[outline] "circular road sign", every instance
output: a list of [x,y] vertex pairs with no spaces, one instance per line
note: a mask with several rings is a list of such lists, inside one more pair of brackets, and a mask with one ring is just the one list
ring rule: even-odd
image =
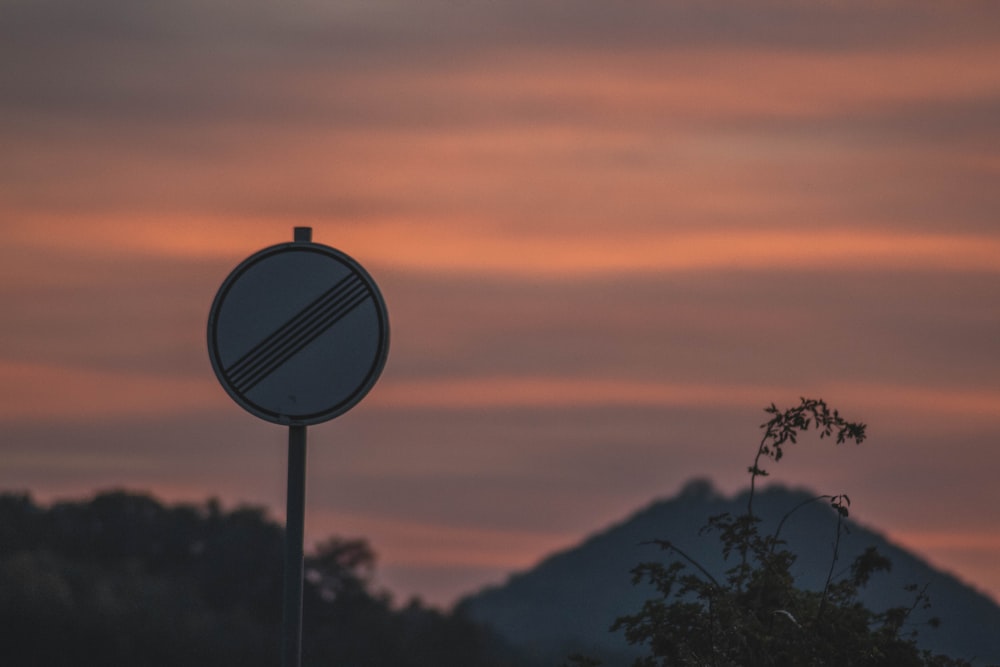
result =
[[333,419],[356,405],[375,384],[384,366],[388,353],[389,329],[385,303],[374,281],[356,261],[336,249],[304,240],[267,247],[246,259],[225,279],[214,300],[208,322],[208,349],[213,368],[224,389],[240,406],[261,419],[285,425],[311,425]]

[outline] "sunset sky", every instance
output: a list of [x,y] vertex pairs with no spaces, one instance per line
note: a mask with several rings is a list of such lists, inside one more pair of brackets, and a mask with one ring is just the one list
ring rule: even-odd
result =
[[869,440],[858,448],[803,438],[772,471],[772,480],[852,497],[852,515],[1000,600],[1000,131],[1000,2],[679,0],[335,1],[189,0],[155,3],[114,0],[0,0],[0,422],[0,490],[28,490],[45,502],[116,488],[150,491],[162,499],[263,504],[282,517],[287,431],[243,412],[221,389],[209,364],[205,332],[209,307],[221,282],[242,259],[263,247],[292,240],[293,226],[312,226],[314,240],[353,255],[377,281],[387,302],[393,337],[383,378],[360,405],[335,421],[309,428],[307,538],[310,544],[332,534],[368,537],[379,556],[380,581],[403,600],[413,593],[441,605],[572,544],[697,477],[710,477],[728,494],[745,486],[767,404],[792,407],[801,396],[822,397],[848,417],[869,423]]

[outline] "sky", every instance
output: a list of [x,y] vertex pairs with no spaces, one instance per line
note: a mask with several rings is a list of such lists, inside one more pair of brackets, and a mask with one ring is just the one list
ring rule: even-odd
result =
[[804,438],[772,470],[770,481],[851,496],[854,517],[1000,600],[1000,192],[1000,4],[989,2],[750,0],[738,3],[701,1],[459,0],[270,3],[259,0],[143,3],[121,0],[0,0],[0,491],[28,490],[43,503],[119,488],[147,491],[164,500],[264,505],[279,520],[284,511],[287,430],[243,412],[218,385],[208,358],[205,327],[214,294],[234,266],[258,249],[292,240],[294,226],[312,226],[314,240],[352,255],[376,280],[387,303],[392,332],[388,364],[373,391],[348,414],[308,430],[307,547],[331,534],[368,538],[379,557],[379,579],[401,602],[413,594],[439,606],[533,564],[704,476],[728,494],[744,488],[769,403],[791,408],[803,396],[820,398],[869,427],[869,440],[857,447]]

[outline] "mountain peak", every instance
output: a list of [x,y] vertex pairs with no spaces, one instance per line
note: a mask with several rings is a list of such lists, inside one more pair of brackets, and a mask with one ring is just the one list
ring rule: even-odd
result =
[[710,478],[697,477],[699,478],[693,478],[684,484],[678,495],[679,498],[696,500],[715,499],[722,496],[716,489]]
[[[730,564],[723,561],[717,535],[701,531],[709,517],[727,512],[736,515],[746,512],[749,490],[726,498],[708,478],[690,480],[675,496],[657,500],[620,522],[593,535],[576,546],[546,558],[533,569],[514,575],[504,584],[465,598],[459,606],[474,619],[489,625],[512,644],[546,662],[559,661],[571,651],[580,651],[602,657],[608,667],[629,664],[636,653],[620,636],[607,630],[618,616],[637,611],[653,593],[649,588],[631,585],[630,571],[637,563],[662,558],[673,561],[650,541],[668,539],[706,568],[720,575]],[[922,634],[920,645],[933,651],[972,660],[1000,661],[1000,608],[993,601],[860,524],[848,520],[849,531],[840,538],[839,561],[845,566],[871,545],[893,562],[892,572],[873,580],[862,599],[872,609],[911,604],[913,595],[904,590],[908,584],[927,585],[933,606],[926,616],[941,616],[943,627]],[[755,491],[754,513],[762,518],[762,530],[769,532],[786,516],[781,534],[797,557],[793,573],[799,586],[821,589],[830,565],[837,532],[837,514],[823,497],[808,490],[774,484]]]

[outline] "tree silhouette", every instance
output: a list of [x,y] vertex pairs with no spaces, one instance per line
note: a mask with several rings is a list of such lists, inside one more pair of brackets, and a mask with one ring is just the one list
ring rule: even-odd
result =
[[[219,667],[271,667],[279,663],[284,531],[259,508],[241,507],[225,512],[218,502],[165,506],[148,495],[116,491],[99,495],[88,502],[61,502],[49,508],[37,507],[25,493],[0,496],[0,665],[172,667],[209,664]],[[375,554],[365,541],[334,537],[322,543],[306,559],[303,666],[368,664],[373,667],[415,667],[419,665],[504,667],[519,664],[515,655],[485,630],[458,616],[426,608],[416,601],[396,610],[388,594],[372,590]]]

